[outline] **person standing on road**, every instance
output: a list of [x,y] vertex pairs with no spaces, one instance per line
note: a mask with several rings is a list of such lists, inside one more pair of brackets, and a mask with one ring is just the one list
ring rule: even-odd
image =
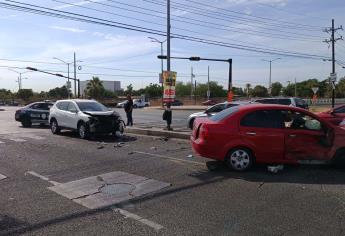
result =
[[167,130],[169,130],[170,131],[174,129],[171,128],[172,118],[172,114],[171,107],[170,103],[168,103],[165,110],[163,114],[163,121],[164,119],[167,123]]
[[125,113],[126,111],[127,121],[127,126],[133,126],[133,120],[132,116],[133,106],[133,102],[131,97],[132,96],[128,94],[127,97],[127,101],[124,107]]

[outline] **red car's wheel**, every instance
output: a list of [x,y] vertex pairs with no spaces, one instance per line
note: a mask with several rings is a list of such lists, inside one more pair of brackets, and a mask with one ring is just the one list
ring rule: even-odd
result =
[[254,162],[254,158],[251,151],[249,149],[243,148],[236,148],[232,150],[231,150],[228,155],[225,161],[226,161],[227,166],[236,171],[245,171],[251,168]]

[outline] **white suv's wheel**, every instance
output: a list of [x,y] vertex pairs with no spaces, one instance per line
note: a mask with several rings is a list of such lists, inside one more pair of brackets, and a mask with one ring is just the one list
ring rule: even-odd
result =
[[80,123],[82,124],[79,124],[78,129],[78,134],[81,139],[87,139],[89,135],[89,133],[87,127],[84,123]]
[[57,122],[54,118],[54,120],[52,120],[50,124],[51,130],[52,133],[55,134],[59,134],[60,132],[60,127],[59,127]]
[[238,171],[244,171],[250,169],[254,162],[254,159],[252,154],[251,151],[245,148],[236,148],[229,153],[226,159],[226,164],[232,169]]

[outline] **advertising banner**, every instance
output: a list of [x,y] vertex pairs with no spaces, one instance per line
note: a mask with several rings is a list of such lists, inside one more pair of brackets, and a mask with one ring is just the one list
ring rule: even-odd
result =
[[169,71],[171,72],[164,71],[163,74],[163,83],[164,91],[163,98],[163,102],[173,102],[175,99],[175,93],[176,77],[177,73],[175,72]]

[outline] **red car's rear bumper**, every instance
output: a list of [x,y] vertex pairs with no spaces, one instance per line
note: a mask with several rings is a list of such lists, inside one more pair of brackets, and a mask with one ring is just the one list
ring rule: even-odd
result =
[[225,160],[223,159],[225,158],[220,155],[215,155],[215,151],[210,148],[210,144],[201,139],[194,139],[192,136],[190,139],[193,152],[200,156],[211,159],[218,160]]

